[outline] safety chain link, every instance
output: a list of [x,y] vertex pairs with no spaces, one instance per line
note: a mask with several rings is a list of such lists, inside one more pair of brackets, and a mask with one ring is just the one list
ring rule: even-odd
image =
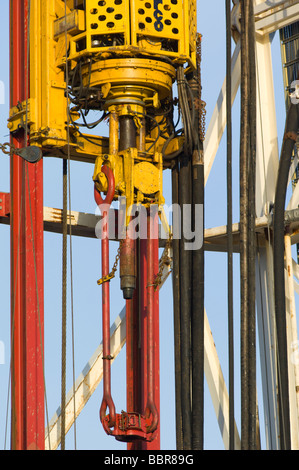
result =
[[121,239],[114,263],[112,268],[111,272],[107,275],[98,280],[96,284],[101,285],[105,282],[107,282],[114,278],[116,273],[120,257],[121,253],[121,249],[124,242],[124,239]]
[[[170,250],[172,241],[172,234],[170,233],[165,245],[165,248],[160,260],[159,265],[159,271],[154,281],[153,285],[156,291],[160,284],[161,286],[163,274],[164,268],[165,266],[169,266],[171,263],[171,258],[169,255]],[[168,275],[172,272],[171,268],[168,274]]]
[[16,154],[17,156],[18,152],[18,148],[17,150],[14,145],[10,143],[7,142],[3,144],[0,144],[0,149],[4,154],[8,155],[12,153]]

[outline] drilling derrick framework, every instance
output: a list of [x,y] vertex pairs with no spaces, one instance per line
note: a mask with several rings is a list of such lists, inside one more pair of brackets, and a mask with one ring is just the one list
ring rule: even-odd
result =
[[[298,290],[298,247],[299,17],[299,0],[269,1],[259,0],[226,0],[216,20],[221,20],[225,37],[225,57],[218,57],[218,62],[226,65],[226,75],[212,114],[204,100],[209,91],[205,53],[205,35],[199,29],[201,14],[201,1],[187,0],[9,0],[9,114],[6,119],[11,141],[0,145],[4,157],[9,159],[10,188],[0,194],[0,224],[10,226],[10,312],[9,411],[11,450],[67,450],[71,428],[74,432],[74,445],[77,449],[77,427],[91,398],[97,396],[97,424],[102,436],[98,448],[156,452],[165,449],[164,436],[172,436],[175,450],[193,452],[207,448],[205,433],[210,420],[210,398],[223,447],[229,450],[295,450],[299,449],[298,346],[295,294]],[[225,286],[225,302],[211,320],[227,350],[218,357],[208,307],[217,303],[216,280]],[[60,275],[52,275],[60,289],[61,312],[56,316],[57,293],[48,292],[46,266],[60,258]],[[283,87],[277,93],[273,69],[275,40],[279,40]],[[216,187],[212,171],[217,152],[225,152],[225,168]],[[49,420],[47,380],[56,384],[50,400],[59,393],[60,406]],[[76,378],[75,326],[79,316],[80,360],[87,364]],[[74,289],[73,248],[78,246],[81,281]],[[216,227],[210,196],[223,208],[224,225]],[[79,202],[89,201],[95,213],[73,211],[73,193]],[[55,198],[61,188],[61,209],[45,206],[48,189]],[[48,250],[49,234],[60,234],[61,247]],[[225,255],[225,274],[216,271],[214,255]],[[76,186],[71,188],[71,172],[77,164]],[[96,337],[96,348],[90,359],[86,355]],[[76,315],[75,297],[85,313]],[[237,132],[234,111],[239,98]],[[283,97],[283,110],[276,102],[277,94]],[[170,402],[174,415],[164,416]],[[221,142],[225,133],[227,148],[221,150]],[[51,164],[54,169],[54,182],[49,178]],[[122,362],[115,375],[117,355]],[[86,172],[90,176],[87,186],[83,184]],[[213,288],[207,285],[211,270]],[[95,285],[86,287],[91,276]],[[0,340],[0,368],[3,354]],[[278,130],[283,115],[283,130]],[[54,332],[48,341],[51,324]],[[221,186],[227,193],[221,198]]]

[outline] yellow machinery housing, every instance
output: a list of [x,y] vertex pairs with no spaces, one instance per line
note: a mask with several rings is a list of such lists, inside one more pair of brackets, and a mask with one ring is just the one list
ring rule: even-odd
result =
[[[183,135],[176,134],[173,122],[173,108],[176,103],[171,93],[178,66],[185,66],[186,71],[196,70],[196,0],[65,0],[59,0],[31,0],[30,25],[30,90],[28,100],[11,109],[8,126],[11,132],[26,124],[29,130],[31,144],[42,147],[44,155],[52,155],[66,158],[69,151],[71,158],[95,162],[94,180],[98,191],[107,191],[107,181],[101,170],[103,162],[113,170],[116,187],[116,197],[125,195],[128,206],[134,203],[151,204],[163,204],[162,185],[162,172],[169,164],[164,157],[178,150],[182,145]],[[104,119],[109,119],[109,137],[100,137],[82,132],[84,127],[93,128]],[[103,113],[101,118],[90,126],[86,121],[90,111],[99,111]],[[79,123],[80,116],[84,122]]]

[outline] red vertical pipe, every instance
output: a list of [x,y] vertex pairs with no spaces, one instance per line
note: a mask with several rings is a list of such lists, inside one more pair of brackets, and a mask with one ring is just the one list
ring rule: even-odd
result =
[[[11,447],[16,450],[35,449],[44,449],[44,389],[43,366],[43,161],[31,166],[14,154],[11,159],[11,310],[12,388],[12,416]],[[10,0],[10,101],[11,107],[26,100],[29,96],[26,86],[29,82],[27,51],[28,27],[28,0]],[[12,142],[16,148],[26,147],[26,137],[24,128],[20,130],[12,136]]]
[[[126,301],[126,357],[127,379],[127,412],[136,412],[141,413],[140,394],[141,387],[140,378],[140,352],[139,329],[139,307],[138,305],[139,301],[138,288],[135,288],[133,299]],[[140,442],[137,440],[127,443],[127,450],[140,450]]]
[[[11,376],[12,384],[12,416],[11,431],[12,441],[11,443],[12,449],[23,449],[25,435],[22,431],[24,416],[23,396],[24,396],[23,388],[24,384],[22,363],[23,351],[23,341],[24,337],[23,330],[22,305],[23,291],[21,257],[20,253],[23,249],[21,242],[23,238],[21,230],[23,229],[19,220],[22,213],[22,160],[18,157],[11,158],[11,324],[12,372]],[[24,16],[22,2],[11,0],[10,5],[10,103],[11,107],[18,99],[22,99],[24,93],[20,79],[24,68],[24,64],[23,49],[21,45],[24,39],[22,35],[23,31],[21,18]],[[24,144],[24,134],[19,132],[11,142],[17,147],[22,147]]]
[[27,441],[26,448],[43,450],[45,441],[44,398],[44,383],[43,368],[44,346],[44,313],[43,302],[44,290],[43,285],[44,281],[43,270],[43,171],[42,160],[36,164],[24,163],[25,212],[26,216],[25,223],[26,236],[24,241],[25,247],[24,257],[25,261],[26,290],[25,295],[25,336],[26,340],[25,349],[25,362],[24,367],[25,371],[26,397],[26,421],[25,425]]
[[[150,400],[155,406],[151,408],[151,412],[157,412],[158,418],[160,414],[160,386],[159,355],[159,291],[154,289],[153,284],[159,269],[159,254],[158,249],[159,245],[158,234],[158,219],[157,215],[153,216],[148,215],[148,238],[144,240],[140,240],[140,306],[141,328],[141,367],[142,389],[142,397],[143,409],[146,410]],[[142,442],[141,446],[143,450],[160,450],[160,424],[158,423],[155,435],[154,440],[150,442]],[[155,416],[150,417],[155,418]]]
[[[139,275],[140,297],[140,339],[141,371],[141,403],[142,411],[144,412],[147,403],[147,333],[147,264],[147,239],[140,239],[140,271]],[[141,446],[142,451],[147,449],[147,443],[142,441]]]

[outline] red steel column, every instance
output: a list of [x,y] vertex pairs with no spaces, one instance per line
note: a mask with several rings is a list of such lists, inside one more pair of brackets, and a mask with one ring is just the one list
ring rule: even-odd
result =
[[[151,379],[153,383],[154,389],[153,399],[159,416],[160,416],[160,396],[159,343],[159,290],[156,290],[149,284],[154,281],[159,269],[159,254],[158,250],[159,246],[158,231],[158,217],[157,215],[152,218],[148,215],[148,226],[152,223],[152,230],[148,232],[148,238],[145,240],[140,240],[140,296],[141,346],[141,367],[142,389],[142,400],[143,410],[145,410],[148,403],[149,371],[148,372],[149,362],[149,353],[153,352],[153,376]],[[144,450],[160,450],[160,424],[159,422],[153,442],[142,442],[140,447]],[[152,319],[153,333],[151,343],[152,351],[149,351],[148,334],[148,323],[149,303],[148,290],[151,289],[153,317]],[[152,275],[152,279],[149,283],[148,274],[148,258],[149,252],[151,253]]]
[[[20,157],[13,155],[11,159],[11,344],[12,366],[12,415],[11,446],[14,450],[37,449],[44,449],[45,424],[44,419],[43,339],[43,319],[44,315],[43,306],[43,161],[31,165],[23,161]],[[26,87],[29,82],[29,74],[27,68],[27,35],[28,31],[27,16],[28,0],[10,0],[10,101],[11,107],[27,99],[28,95]],[[11,139],[16,148],[25,147],[27,138],[24,129],[20,129]]]
[[[133,299],[129,300],[126,300],[126,354],[127,386],[127,412],[142,412],[140,400],[141,381],[140,372],[140,346],[139,323],[139,300],[138,277],[138,268],[137,271],[137,285],[134,294]],[[140,441],[136,440],[127,444],[127,450],[140,450]],[[138,241],[135,240],[135,253],[138,258]]]

